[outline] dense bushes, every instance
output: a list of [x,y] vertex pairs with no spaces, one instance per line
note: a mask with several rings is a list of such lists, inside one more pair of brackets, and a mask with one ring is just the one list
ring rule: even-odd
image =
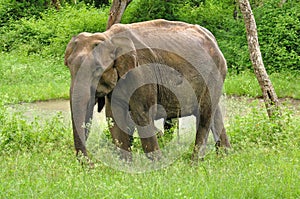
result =
[[177,20],[178,18],[178,13],[180,9],[180,7],[185,4],[180,3],[176,0],[161,1],[151,0],[138,0],[132,2],[127,9],[122,21],[125,23],[137,22],[150,20],[154,19],[163,18],[169,20]]
[[0,122],[1,126],[0,133],[0,154],[7,154],[11,152],[22,151],[34,150],[38,150],[42,149],[51,152],[55,148],[65,149],[72,148],[73,146],[71,138],[69,132],[71,132],[70,125],[66,125],[66,122],[61,113],[58,113],[50,118],[46,116],[35,116],[35,118],[29,118],[25,117],[23,111],[12,110],[0,104]]
[[[249,110],[247,114],[237,115],[230,120],[230,127],[227,132],[231,138],[232,145],[238,148],[242,149],[249,146],[254,148],[262,146],[276,148],[291,146],[298,148],[300,142],[300,138],[293,129],[296,129],[299,123],[299,119],[295,114],[295,109],[288,103],[284,103],[285,107],[281,111],[282,114],[280,118],[273,118],[271,122],[264,109],[260,103],[256,100],[249,103],[249,101],[247,102]],[[234,107],[239,107],[239,103],[244,100],[239,98],[239,102],[235,101]]]
[[71,37],[81,32],[91,32],[104,31],[106,23],[106,14],[105,10],[98,10],[93,7],[88,7],[83,4],[75,6],[65,6],[58,11],[54,9],[50,9],[40,14],[40,17],[32,16],[29,18],[22,18],[1,28],[0,33],[0,43],[2,44],[0,47],[1,51],[16,51],[23,54],[40,53],[45,56],[47,55],[56,56],[62,56],[66,46]]
[[268,4],[263,7],[257,8],[257,24],[258,28],[262,54],[264,58],[265,66],[266,68],[275,70],[290,69],[296,69],[300,70],[300,25],[300,3],[297,7],[291,3],[284,4],[283,8],[277,9],[275,5]]
[[[0,37],[0,50],[5,52],[16,51],[25,55],[33,53],[38,53],[44,56],[62,56],[66,45],[71,36],[83,31],[94,32],[104,31],[106,24],[108,13],[108,7],[97,9],[94,7],[83,3],[68,5],[66,1],[61,1],[61,6],[59,10],[52,6],[50,0],[28,1],[22,1],[17,5],[15,0],[5,0],[0,5],[0,18],[1,22]],[[237,5],[230,0],[220,2],[216,0],[205,0],[201,1],[189,0],[176,1],[174,0],[163,1],[145,0],[136,0],[131,3],[126,11],[122,23],[128,23],[142,21],[158,18],[163,18],[171,20],[179,20],[203,26],[209,29],[215,35],[222,50],[227,60],[229,68],[239,71],[251,68],[251,64],[249,60],[249,55],[245,33],[244,23],[240,13],[236,11]],[[259,38],[263,57],[266,68],[271,72],[289,69],[300,70],[300,29],[298,24],[300,23],[300,2],[287,2],[282,7],[278,6],[279,0],[257,0],[251,1],[255,15],[259,33]],[[91,3],[96,1],[87,1],[80,1]]]
[[0,7],[0,27],[6,24],[8,21],[13,20],[17,20],[23,17],[38,16],[40,16],[41,12],[45,11],[47,9],[53,9],[51,8],[59,9],[62,7],[60,6],[65,6],[69,4],[71,5],[75,5],[83,3],[85,3],[89,5],[93,5],[98,8],[103,5],[107,5],[109,3],[108,0],[76,0],[78,1],[70,0],[1,0]]
[[8,0],[3,0],[0,4],[0,27],[7,25],[10,21],[12,22],[21,18],[31,16],[39,16],[39,14],[47,8],[46,5],[46,1],[42,0],[35,1],[35,0],[26,1]]

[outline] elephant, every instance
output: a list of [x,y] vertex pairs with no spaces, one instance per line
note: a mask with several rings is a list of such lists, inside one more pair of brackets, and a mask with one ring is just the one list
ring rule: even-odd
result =
[[161,154],[156,135],[157,128],[153,125],[155,119],[163,118],[168,119],[194,115],[196,119],[196,135],[192,157],[195,161],[204,156],[207,137],[210,129],[214,132],[215,140],[227,147],[230,147],[223,123],[223,118],[220,114],[219,101],[227,71],[226,61],[217,44],[215,37],[206,29],[200,26],[177,21],[170,21],[159,19],[150,21],[128,24],[115,24],[108,30],[102,33],[90,33],[84,32],[74,36],[68,44],[65,53],[65,65],[69,68],[71,76],[70,97],[71,115],[75,148],[77,155],[81,153],[88,158],[87,150],[85,145],[89,131],[88,124],[92,118],[94,106],[97,102],[100,110],[105,106],[106,116],[110,121],[110,131],[115,144],[126,153],[120,155],[125,159],[131,159],[130,152],[130,124],[135,124],[139,134],[144,152],[148,158],[153,160],[160,159]]

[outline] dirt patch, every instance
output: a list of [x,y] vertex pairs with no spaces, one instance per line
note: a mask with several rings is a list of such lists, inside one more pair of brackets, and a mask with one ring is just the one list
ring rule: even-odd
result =
[[44,101],[36,102],[29,105],[34,109],[37,109],[45,111],[55,111],[70,112],[70,104],[69,100],[51,100],[47,101]]

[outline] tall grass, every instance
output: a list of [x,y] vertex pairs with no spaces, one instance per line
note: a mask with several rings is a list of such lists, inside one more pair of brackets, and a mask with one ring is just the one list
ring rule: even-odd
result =
[[38,55],[34,55],[26,56],[15,53],[0,53],[0,66],[1,64],[0,73],[1,78],[0,81],[0,94],[1,96],[0,101],[2,101],[9,104],[21,102],[27,102],[39,100],[44,100],[56,98],[68,98],[68,89],[70,81],[68,69],[63,64],[63,59],[53,58],[43,58]]
[[53,117],[47,118],[36,117],[30,121],[23,119],[22,113],[14,113],[1,106],[0,121],[2,127],[0,131],[0,144],[1,148],[0,163],[0,198],[48,198],[52,197],[67,198],[211,198],[298,198],[300,194],[298,187],[300,186],[300,166],[299,161],[300,157],[299,148],[300,138],[298,130],[299,124],[299,109],[295,110],[290,104],[283,111],[283,115],[281,119],[282,128],[278,131],[278,126],[273,126],[265,115],[265,111],[256,99],[250,103],[248,98],[229,99],[225,100],[228,108],[226,118],[226,125],[233,147],[229,155],[217,157],[213,151],[209,151],[204,161],[192,166],[190,162],[191,151],[187,152],[172,165],[161,170],[137,174],[127,173],[113,169],[97,161],[94,169],[90,169],[78,163],[73,152],[72,136],[70,124],[59,114]]
[[[241,95],[252,97],[262,97],[262,93],[260,87],[256,78],[253,71],[246,70],[237,74],[232,71],[228,73],[226,79],[225,78],[224,92],[229,95],[234,95],[243,96]],[[289,98],[300,99],[300,75],[299,71],[283,71],[279,73],[273,73],[269,74],[270,79],[274,87],[275,91],[280,98],[284,98],[288,97]]]

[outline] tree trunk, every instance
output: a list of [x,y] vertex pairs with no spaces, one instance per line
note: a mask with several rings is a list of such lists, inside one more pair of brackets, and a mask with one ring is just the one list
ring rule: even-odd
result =
[[123,14],[126,8],[132,0],[113,0],[112,7],[111,5],[110,13],[107,25],[107,29],[109,29],[113,24],[118,23],[120,22]]
[[248,0],[239,0],[240,8],[242,13],[244,17],[245,24],[247,35],[248,44],[250,55],[250,57],[254,70],[256,76],[262,91],[264,101],[267,111],[269,117],[273,117],[278,111],[278,105],[279,107],[278,99],[272,84],[265,69],[262,58],[261,54],[258,40],[256,24],[254,16],[252,12],[250,4]]

